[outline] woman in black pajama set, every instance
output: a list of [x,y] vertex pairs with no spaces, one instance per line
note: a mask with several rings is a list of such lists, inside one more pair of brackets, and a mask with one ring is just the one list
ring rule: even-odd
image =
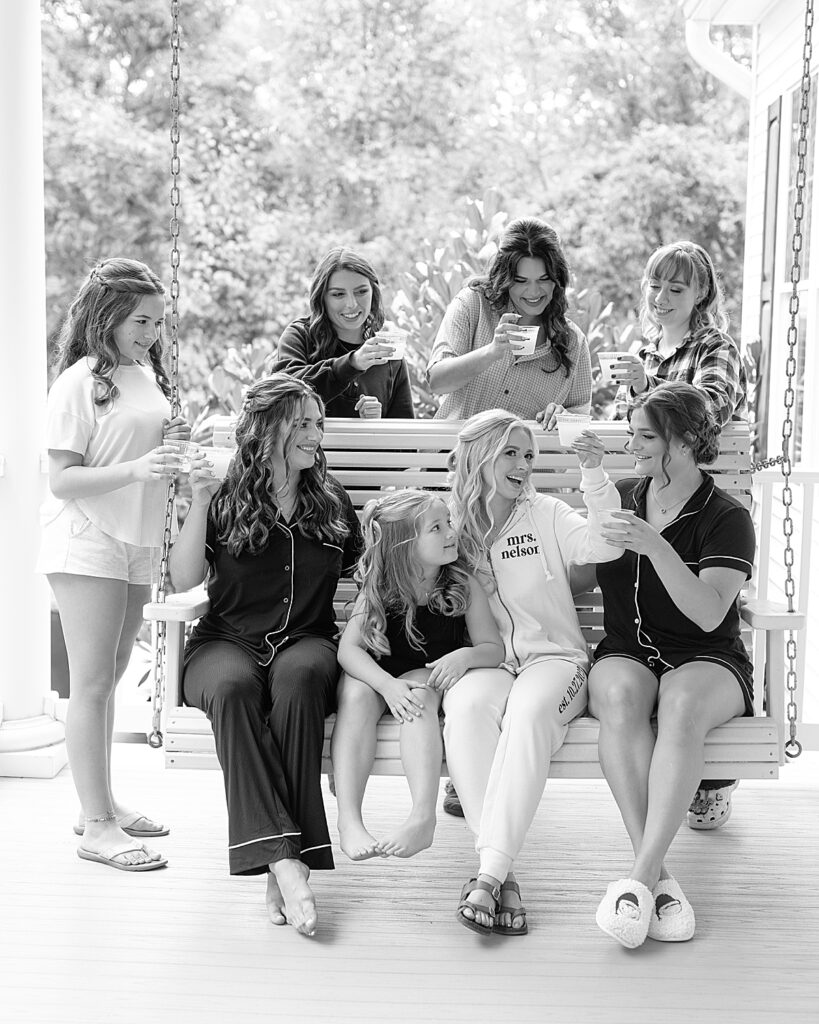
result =
[[185,703],[201,708],[211,721],[225,784],[229,823],[230,874],[268,874],[267,904],[274,924],[291,923],[306,935],[314,932],[317,918],[314,899],[307,881],[311,869],[332,869],[334,865],[321,792],[321,756],[326,715],[335,710],[337,667],[333,597],[339,576],[354,566],[362,541],[357,517],[346,492],[327,472],[321,445],[324,412],[321,401],[309,386],[284,374],[274,374],[254,384],[247,392],[236,429],[237,452],[223,485],[215,479],[203,455],[198,457],[191,471],[192,505],[171,555],[171,575],[176,587],[188,589],[206,578],[211,607],[194,629],[186,649],[183,688]]

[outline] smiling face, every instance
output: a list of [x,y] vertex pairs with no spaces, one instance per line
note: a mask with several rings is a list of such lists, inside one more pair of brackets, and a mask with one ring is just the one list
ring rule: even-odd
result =
[[549,278],[544,261],[540,258],[522,257],[517,264],[513,282],[509,289],[509,299],[514,311],[520,314],[522,323],[535,323],[545,311],[553,296],[555,285]]
[[485,495],[490,494],[493,487],[495,492],[490,500],[502,506],[510,506],[521,494],[531,475],[535,454],[528,434],[523,428],[517,427],[511,431],[507,442],[500,451],[493,463],[484,465],[482,472]]
[[290,428],[286,441],[280,437],[273,462],[281,464],[274,469],[274,473],[280,480],[284,472],[284,447],[286,444],[290,480],[314,465],[324,430],[324,421],[317,402],[312,398],[306,398],[301,418],[295,421]]
[[[673,479],[675,470],[691,461],[682,449],[682,441],[672,437],[668,446],[660,434],[655,429],[642,408],[636,408],[630,418],[628,449],[635,458],[635,469],[640,476],[647,476],[665,482],[665,473]],[[662,461],[667,454],[666,463]]]
[[417,536],[414,542],[414,552],[415,558],[423,572],[439,568],[454,561],[458,555],[456,535],[450,521],[449,511],[443,501],[436,499],[418,519],[416,523]]
[[683,333],[688,331],[691,321],[691,317],[699,297],[695,278],[688,283],[677,275],[672,278],[657,276],[650,277],[646,284],[646,299],[650,315],[664,332]]
[[165,318],[165,303],[162,295],[148,294],[142,296],[135,308],[123,322],[113,330],[113,338],[118,351],[120,364],[129,365],[142,361],[147,355],[150,348],[160,339],[162,326]]
[[368,278],[363,275],[350,270],[340,269],[331,274],[324,297],[324,307],[326,315],[339,338],[349,343],[361,343],[363,339],[363,328],[371,310],[373,294],[372,286]]

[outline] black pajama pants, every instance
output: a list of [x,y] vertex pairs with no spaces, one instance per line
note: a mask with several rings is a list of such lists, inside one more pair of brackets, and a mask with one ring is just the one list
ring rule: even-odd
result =
[[213,726],[218,759],[223,772],[229,823],[229,863],[231,875],[265,873],[270,863],[287,858],[299,859],[311,869],[333,869],[334,863],[321,790],[321,760],[326,716],[335,710],[338,671],[336,643],[326,638],[304,637],[278,652],[270,664],[262,667],[247,651],[228,641],[209,641],[196,648],[186,665],[183,680],[185,702],[204,711]]

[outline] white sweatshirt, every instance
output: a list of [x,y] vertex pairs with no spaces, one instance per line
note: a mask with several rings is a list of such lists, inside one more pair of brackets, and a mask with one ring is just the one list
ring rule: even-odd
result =
[[497,589],[487,596],[505,645],[505,667],[515,673],[539,661],[556,658],[573,661],[584,669],[588,669],[588,654],[575,609],[568,576],[569,565],[613,561],[622,555],[622,548],[608,545],[600,532],[598,510],[621,507],[619,493],[602,467],[582,471],[581,489],[588,512],[587,519],[558,498],[529,491],[519,500],[490,549],[489,558]]

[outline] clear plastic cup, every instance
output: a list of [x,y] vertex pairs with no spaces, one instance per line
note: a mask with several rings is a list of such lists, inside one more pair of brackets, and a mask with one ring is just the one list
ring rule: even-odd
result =
[[211,468],[216,478],[222,481],[227,474],[230,463],[235,455],[235,450],[227,447],[201,447],[200,451],[211,464]]
[[620,361],[620,353],[614,352],[599,352],[598,356],[601,372],[600,384],[603,386],[610,386],[619,383],[612,378],[612,369],[615,364]]
[[174,440],[164,439],[163,444],[167,447],[171,448],[174,454],[177,458],[177,471],[181,473],[190,473],[191,469],[191,460],[199,451],[199,445],[190,441]]
[[404,359],[406,350],[407,338],[407,332],[394,328],[390,328],[386,333],[378,335],[378,339],[384,343],[393,346],[393,351],[389,358],[392,360],[399,360]]
[[534,353],[536,347],[538,335],[540,329],[539,325],[518,325],[516,324],[510,332],[510,341],[514,354],[518,356],[523,355],[529,355]]
[[559,439],[562,446],[567,447],[571,447],[573,443],[583,432],[591,427],[591,417],[576,414],[560,413],[556,417]]

